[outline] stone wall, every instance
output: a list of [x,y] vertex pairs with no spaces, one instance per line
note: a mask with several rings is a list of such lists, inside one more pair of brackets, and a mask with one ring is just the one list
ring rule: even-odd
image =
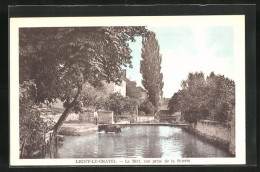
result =
[[[114,123],[113,115],[114,117],[113,111],[98,111],[98,123],[101,124],[110,124]],[[94,115],[93,113],[95,112],[88,110],[83,110],[85,111],[81,114],[80,115],[79,120],[82,122],[90,123],[94,123]]]
[[231,141],[229,147],[229,152],[231,152],[233,154],[237,153],[235,151],[235,149],[236,145],[235,147],[235,140],[236,142],[235,137],[235,107],[234,105],[232,109],[231,124]]
[[155,121],[154,120],[154,116],[137,116],[136,122],[139,123],[147,123]]
[[119,85],[118,85],[114,83],[113,82],[109,83],[104,82],[105,91],[108,95],[114,93],[118,92],[119,93],[124,97],[126,96],[126,83],[125,81],[121,81],[123,82]]
[[113,120],[114,116],[113,111],[100,111],[98,117],[98,123],[101,124],[113,124],[114,122],[114,118]]
[[230,143],[231,133],[231,129],[230,125],[223,124],[216,122],[205,120],[204,121],[200,121],[196,123],[198,124],[194,126],[197,131],[202,134],[206,136],[213,137],[217,139],[221,140],[227,143]]
[[131,115],[125,114],[126,115],[121,115],[115,116],[115,123],[119,123],[124,124],[130,123],[132,118]]
[[230,152],[231,154],[235,155],[234,146],[235,145],[234,128],[232,129],[233,126],[229,124],[224,124],[212,121],[206,120],[201,121],[197,122],[197,124],[193,124],[184,128],[191,132],[192,132],[200,137],[204,140],[206,140],[223,148]]
[[[65,122],[75,122],[79,121],[79,114],[74,113],[70,113],[66,119]],[[46,118],[46,119],[50,119],[54,121],[55,122],[57,122],[60,117],[62,114],[63,113],[57,113],[53,114],[50,114],[42,116]]]

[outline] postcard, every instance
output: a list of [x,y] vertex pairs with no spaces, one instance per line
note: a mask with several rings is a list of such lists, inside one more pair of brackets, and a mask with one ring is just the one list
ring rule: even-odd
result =
[[246,164],[245,121],[245,15],[201,15],[199,16],[145,16],[89,17],[44,17],[10,18],[10,166],[98,166],[123,165],[132,166],[149,165],[153,166],[170,165],[221,165]]

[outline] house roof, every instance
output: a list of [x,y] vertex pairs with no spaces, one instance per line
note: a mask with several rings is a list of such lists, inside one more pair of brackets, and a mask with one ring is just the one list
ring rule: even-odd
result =
[[148,92],[146,90],[139,86],[136,88],[138,88],[140,92]]

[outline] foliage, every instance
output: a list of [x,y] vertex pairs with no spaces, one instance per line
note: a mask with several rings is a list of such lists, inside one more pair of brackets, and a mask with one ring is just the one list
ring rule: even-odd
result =
[[88,107],[90,109],[100,109],[104,108],[105,104],[105,99],[107,98],[107,94],[105,92],[103,87],[99,88],[96,88],[89,84],[90,83],[85,83],[83,87],[82,94],[80,99],[82,102],[84,107]]
[[141,97],[139,89],[136,85],[136,83],[137,82],[133,81],[126,80],[126,95],[131,98],[137,99]]
[[110,94],[106,101],[106,107],[111,110],[115,112],[116,115],[120,115],[125,112],[133,113],[135,110],[137,105],[137,101],[135,99],[127,97],[123,97],[121,94],[117,93],[112,93],[114,94]]
[[212,109],[210,117],[211,119],[223,122],[232,120],[231,119],[231,115],[232,107],[235,103],[235,83],[234,81],[224,77],[223,75],[216,75],[212,72],[207,78],[207,86],[206,86],[208,91],[207,94],[207,105],[209,109]]
[[230,121],[231,117],[230,116],[233,104],[235,103],[235,85],[234,81],[224,77],[223,75],[216,75],[212,72],[205,80],[203,72],[198,73],[189,73],[188,78],[182,82],[182,89],[173,95],[168,105],[169,110],[173,113],[176,112],[181,111],[182,114],[185,120],[190,123],[193,123],[201,119],[210,119],[222,122]]
[[140,70],[142,74],[143,78],[142,83],[144,87],[148,92],[148,97],[156,109],[158,108],[160,99],[162,98],[162,89],[164,85],[163,81],[163,75],[161,72],[161,61],[162,61],[160,52],[159,51],[159,45],[157,40],[155,37],[155,33],[151,32],[148,32],[146,37],[144,37],[142,42],[143,44],[142,53],[141,68]]
[[139,111],[138,117],[139,116],[146,116],[146,113],[143,111]]
[[19,57],[20,83],[27,79],[34,80],[37,88],[37,95],[34,101],[41,102],[55,102],[58,98],[65,103],[65,110],[55,126],[53,130],[57,131],[66,119],[70,111],[80,111],[82,103],[79,99],[81,95],[84,83],[88,83],[96,87],[102,86],[102,81],[121,83],[122,68],[120,67],[129,65],[131,68],[131,49],[129,48],[128,41],[135,41],[135,36],[142,36],[146,31],[145,27],[86,27],[54,28],[19,28]]
[[44,113],[43,115],[43,110],[39,109],[36,105],[34,100],[36,95],[36,89],[35,85],[33,81],[25,81],[19,85],[19,126],[20,144],[20,148],[22,151],[22,146],[24,143],[24,147],[23,151],[21,159],[22,158],[28,158],[32,157],[35,152],[41,149],[44,144],[44,139],[43,135],[47,132],[52,128],[54,124],[53,120],[48,118]]
[[142,102],[139,107],[139,111],[143,111],[147,116],[148,114],[153,115],[154,113],[154,107],[152,103],[148,100],[147,100],[143,102]]

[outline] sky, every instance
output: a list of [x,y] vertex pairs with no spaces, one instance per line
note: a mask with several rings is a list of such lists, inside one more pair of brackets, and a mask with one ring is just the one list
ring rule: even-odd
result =
[[[155,34],[160,46],[160,52],[162,55],[162,65],[161,63],[164,85],[163,92],[163,96],[167,98],[172,97],[174,93],[181,89],[181,81],[186,79],[189,72],[203,71],[207,77],[212,71],[234,80],[234,60],[233,43],[234,45],[233,31],[231,26],[213,26],[215,27],[195,25],[197,26],[190,26],[178,27],[174,26],[156,27],[146,27],[156,33]],[[140,66],[142,42],[141,38],[137,38],[135,43],[130,43],[130,47],[132,50],[132,60],[133,68],[127,68],[127,77],[132,80],[137,82],[137,86],[142,86],[141,82],[142,78],[140,71]]]

